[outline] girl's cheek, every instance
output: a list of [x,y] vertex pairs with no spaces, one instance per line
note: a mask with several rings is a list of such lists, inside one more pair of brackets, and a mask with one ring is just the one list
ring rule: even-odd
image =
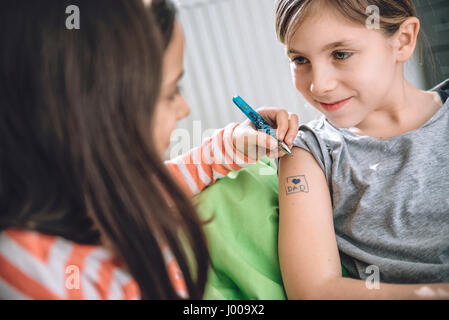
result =
[[299,90],[298,85],[298,78],[299,80],[297,69],[294,63],[292,62],[290,65],[290,69],[291,79],[296,88]]
[[387,87],[388,85],[382,81],[377,80],[382,79],[386,80],[386,75],[383,69],[382,64],[377,64],[376,61],[369,60],[367,61],[362,61],[351,69],[351,71],[347,73],[345,78],[350,88],[356,90],[359,95],[370,96],[374,100],[376,96],[384,94],[384,90],[381,90],[381,87]]
[[317,107],[316,102],[310,94],[310,82],[297,79],[299,80],[295,81],[295,85],[297,89],[301,94],[306,101],[312,106],[317,109],[320,110],[318,106]]
[[302,76],[299,72],[295,72],[294,74],[293,72],[293,81],[296,88],[306,99],[308,96],[308,90],[310,86],[308,85],[308,81],[306,75],[302,74]]

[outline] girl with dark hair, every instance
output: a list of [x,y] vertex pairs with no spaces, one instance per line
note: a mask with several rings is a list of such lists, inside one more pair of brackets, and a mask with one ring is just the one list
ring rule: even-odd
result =
[[[200,221],[189,198],[228,173],[257,160],[247,153],[249,145],[240,148],[237,142],[252,135],[260,138],[256,142],[266,152],[277,149],[277,143],[271,138],[254,130],[248,123],[230,124],[188,154],[164,163],[161,159],[177,120],[187,116],[189,109],[176,87],[182,72],[183,37],[181,28],[167,3],[157,1],[158,9],[170,14],[155,17],[142,0],[39,0],[2,1],[0,10],[0,163],[0,299],[157,299],[202,298],[209,264],[208,250]],[[288,143],[297,134],[298,120],[283,110],[267,109],[260,113],[278,127],[278,136]],[[81,15],[81,30],[65,29],[66,9],[69,5],[78,5]],[[242,159],[238,163],[227,159]]]
[[448,139],[449,129],[449,79],[429,91],[414,88],[405,78],[404,66],[414,53],[421,24],[411,0],[276,0],[276,27],[280,41],[284,43],[291,62],[293,78],[297,89],[315,108],[323,113],[322,118],[302,126],[294,142],[294,157],[281,160],[279,180],[280,197],[279,258],[286,292],[289,299],[400,299],[449,298],[449,204],[447,200],[449,167]]

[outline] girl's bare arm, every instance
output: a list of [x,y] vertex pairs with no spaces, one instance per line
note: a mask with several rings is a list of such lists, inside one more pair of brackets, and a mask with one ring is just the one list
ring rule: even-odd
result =
[[391,284],[381,283],[378,290],[366,285],[365,280],[359,280],[341,277],[341,264],[334,229],[330,193],[324,173],[312,155],[308,152],[299,148],[293,148],[294,157],[283,157],[280,163],[279,186],[280,215],[279,228],[279,256],[283,280],[287,295],[289,299],[432,299],[449,299],[449,283],[427,284]]

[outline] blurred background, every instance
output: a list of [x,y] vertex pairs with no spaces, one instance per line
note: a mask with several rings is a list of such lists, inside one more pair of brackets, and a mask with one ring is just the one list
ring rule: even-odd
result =
[[[289,61],[284,52],[284,48],[275,37],[273,0],[177,0],[179,11],[179,17],[184,28],[186,41],[185,64],[186,74],[181,84],[182,90],[191,108],[191,115],[178,124],[179,131],[191,133],[200,131],[210,137],[210,129],[220,128],[231,122],[240,122],[246,118],[232,103],[232,96],[240,95],[251,105],[256,108],[262,106],[275,106],[284,108],[299,115],[302,124],[321,116],[319,112],[309,106],[295,88],[291,80]],[[415,56],[407,63],[405,75],[412,84],[421,89],[429,89],[438,83],[449,77],[449,0],[414,0],[425,34],[424,41],[433,52],[432,56],[428,50],[416,50]],[[188,148],[198,146],[201,142],[200,138],[191,136]],[[180,135],[175,133],[172,137],[172,145],[179,143]]]

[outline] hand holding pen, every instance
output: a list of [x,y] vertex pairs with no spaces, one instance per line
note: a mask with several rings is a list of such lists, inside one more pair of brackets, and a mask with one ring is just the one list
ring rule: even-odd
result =
[[272,158],[281,157],[287,154],[292,155],[291,152],[293,141],[298,132],[299,122],[298,116],[283,109],[269,107],[265,107],[254,110],[240,97],[234,97],[233,101],[246,116],[248,119],[235,129],[233,136],[233,141],[238,150],[251,158],[256,159],[263,155],[267,155]]

